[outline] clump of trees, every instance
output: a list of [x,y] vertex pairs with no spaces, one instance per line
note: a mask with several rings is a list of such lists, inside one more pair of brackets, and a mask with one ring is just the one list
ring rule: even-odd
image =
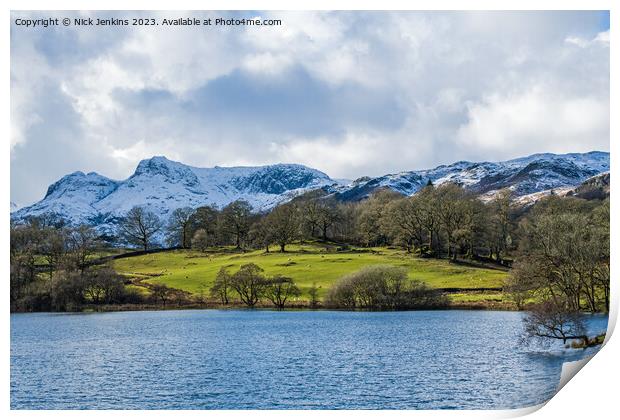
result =
[[263,296],[264,290],[267,284],[266,278],[262,274],[264,270],[254,263],[243,264],[238,271],[231,276],[231,286],[243,303],[250,307],[254,307]]
[[181,290],[169,287],[162,283],[156,282],[146,286],[150,291],[150,300],[152,301],[161,303],[164,308],[166,307],[169,302],[173,302],[179,305],[183,303],[188,303],[191,301],[189,293]]
[[405,270],[399,267],[384,265],[366,267],[342,278],[329,290],[326,301],[328,306],[335,308],[350,309],[395,310],[438,308],[447,306],[447,299],[435,289],[430,288],[420,281],[409,279]]
[[[139,303],[143,301],[141,295],[126,288],[123,277],[117,274],[112,268],[104,267],[90,267],[84,270],[76,270],[69,267],[65,267],[54,274],[49,290],[49,309],[55,311],[74,311],[79,310],[85,305]],[[43,309],[26,301],[24,310],[40,310]],[[34,293],[34,296],[39,298],[38,304],[42,303],[40,299],[46,296],[45,291],[39,289],[39,293],[43,292],[43,295]]]
[[580,320],[584,312],[608,312],[610,284],[609,200],[602,201],[588,201],[567,197],[552,196],[537,203],[520,222],[519,229],[521,238],[515,265],[505,286],[505,290],[522,309],[530,302],[530,314],[525,318],[526,336],[561,339],[582,338],[583,326]]
[[301,295],[301,291],[297,286],[292,279],[281,275],[276,275],[269,279],[264,290],[264,296],[275,306],[280,309],[284,308],[286,303],[289,298],[297,297]]
[[211,289],[211,297],[217,299],[223,304],[229,304],[232,294],[236,294],[240,301],[249,307],[253,307],[262,300],[266,299],[279,309],[283,309],[288,301],[292,298],[300,296],[301,292],[292,279],[281,275],[277,275],[270,277],[265,276],[262,268],[253,263],[242,265],[238,271],[231,275],[225,267],[221,268],[217,275],[214,283]]
[[12,224],[10,233],[11,243],[10,268],[10,302],[12,311],[67,311],[78,310],[86,304],[116,304],[141,302],[141,296],[125,287],[125,280],[111,268],[104,265],[95,266],[91,264],[100,245],[97,234],[88,226],[70,227],[59,219],[45,215],[41,217],[34,217],[22,224]]

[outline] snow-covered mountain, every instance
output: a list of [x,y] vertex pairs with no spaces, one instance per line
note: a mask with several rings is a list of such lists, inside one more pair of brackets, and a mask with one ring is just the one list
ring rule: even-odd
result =
[[378,189],[388,188],[406,195],[412,195],[431,181],[435,186],[447,182],[457,183],[478,194],[492,194],[496,191],[505,188],[510,188],[517,197],[556,188],[577,186],[590,177],[609,170],[609,153],[596,151],[587,153],[575,153],[559,155],[548,153],[534,155],[502,162],[483,162],[479,163],[462,161],[449,165],[439,166],[433,169],[404,172],[373,178],[364,177],[357,180],[345,188],[338,188],[334,190],[336,196],[345,200],[359,200],[367,197]]
[[[587,179],[577,186],[567,186],[540,191],[517,197],[515,201],[516,203],[524,206],[528,206],[533,204],[544,197],[553,194],[560,197],[569,196],[591,200],[601,200],[610,196],[610,172],[603,172]],[[491,195],[487,194],[482,197],[489,199],[493,198]]]
[[102,232],[112,232],[119,217],[124,216],[133,206],[145,206],[165,220],[175,208],[190,206],[194,208],[205,205],[214,205],[220,208],[236,200],[247,200],[257,212],[266,210],[307,191],[337,183],[320,171],[296,164],[281,164],[258,167],[229,167],[199,168],[172,161],[164,157],[154,157],[140,162],[134,174],[124,181],[112,180],[96,173],[75,172],[65,176],[50,186],[45,197],[41,201],[12,213],[11,217],[17,220],[46,213],[56,213],[71,223],[78,224],[85,223],[98,226]]
[[228,167],[198,168],[171,161],[161,156],[141,161],[133,175],[126,180],[116,181],[93,172],[87,174],[76,172],[65,176],[50,186],[45,197],[39,202],[11,213],[11,219],[19,220],[45,213],[55,213],[74,224],[86,223],[97,226],[102,233],[111,233],[115,230],[117,221],[135,205],[147,207],[165,220],[175,208],[190,206],[194,208],[204,205],[214,205],[220,208],[238,199],[247,200],[256,211],[264,211],[312,190],[321,189],[341,200],[361,200],[379,189],[387,188],[410,196],[431,181],[435,186],[446,182],[455,182],[481,195],[490,195],[501,188],[510,188],[519,197],[554,189],[576,187],[593,176],[609,171],[609,152],[591,152],[582,154],[539,154],[503,162],[459,162],[430,169],[392,174],[374,178],[366,177],[344,183],[332,179],[323,172],[296,164],[281,164],[257,167]]
[[587,199],[604,199],[610,196],[610,172],[605,172],[590,178],[577,187],[567,192],[567,195]]

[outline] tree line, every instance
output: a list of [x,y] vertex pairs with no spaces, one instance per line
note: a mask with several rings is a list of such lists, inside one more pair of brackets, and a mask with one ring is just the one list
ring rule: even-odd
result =
[[486,203],[460,186],[448,183],[436,187],[429,185],[410,198],[388,190],[378,192],[366,200],[353,203],[340,202],[333,198],[320,196],[320,192],[311,192],[288,203],[282,204],[265,213],[255,213],[248,202],[240,200],[231,203],[220,210],[214,206],[204,206],[194,209],[186,207],[174,210],[166,222],[146,208],[133,207],[119,224],[118,239],[146,250],[155,245],[158,239],[165,238],[167,245],[204,251],[210,247],[231,245],[240,250],[251,248],[263,248],[269,253],[274,245],[281,252],[285,252],[288,245],[297,241],[319,240],[357,246],[395,246],[430,257],[447,257],[455,260],[458,256],[492,258],[498,262],[505,262],[506,252],[517,247],[514,241],[515,217],[509,190],[503,191]]

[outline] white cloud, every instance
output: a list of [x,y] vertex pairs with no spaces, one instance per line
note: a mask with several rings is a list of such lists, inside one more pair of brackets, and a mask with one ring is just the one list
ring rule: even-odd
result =
[[[128,177],[140,159],[159,154],[194,165],[266,164],[280,161],[299,162],[326,171],[330,176],[352,178],[431,166],[463,159],[477,160],[502,159],[534,152],[565,152],[609,148],[609,30],[600,27],[601,15],[593,12],[395,12],[269,12],[241,15],[282,20],[282,26],[137,28],[47,31],[28,31],[13,26],[11,45],[11,124],[12,200],[24,205],[40,198],[48,185],[69,170],[93,170],[114,178]],[[150,17],[221,17],[225,12],[149,12]],[[37,167],[36,177],[25,168]],[[91,12],[100,16],[118,12]],[[62,157],[50,159],[52,151]]]
[[249,71],[261,75],[266,75],[275,76],[280,74],[291,66],[292,62],[291,58],[284,54],[273,54],[269,52],[263,52],[265,53],[254,54],[250,54],[243,59],[242,66]]
[[600,43],[609,45],[610,41],[610,34],[609,30],[606,31],[598,33],[596,37],[594,39],[595,42],[600,42]]
[[586,48],[591,46],[594,44],[602,44],[608,46],[610,42],[610,37],[609,30],[602,32],[598,33],[594,38],[590,39],[586,39],[582,37],[576,36],[568,36],[564,41],[569,44],[575,45],[581,48]]
[[381,158],[376,153],[381,144],[381,139],[365,134],[348,133],[336,142],[334,138],[298,139],[293,139],[285,144],[274,143],[270,144],[270,150],[280,161],[301,163],[307,166],[319,169],[329,174],[333,177],[344,178],[356,173],[362,173],[370,160]]
[[468,108],[468,122],[459,128],[457,136],[459,142],[466,147],[473,147],[483,152],[488,152],[493,156],[501,156],[507,152],[511,155],[544,151],[554,152],[577,151],[585,151],[605,147],[609,140],[609,101],[592,96],[580,97],[565,96],[559,92],[536,85],[524,92],[516,92],[512,94],[494,94],[484,98],[481,102],[469,103]]

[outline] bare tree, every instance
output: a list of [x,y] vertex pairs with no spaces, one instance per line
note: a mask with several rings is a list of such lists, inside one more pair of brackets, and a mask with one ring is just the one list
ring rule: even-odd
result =
[[222,304],[227,305],[229,302],[229,295],[231,287],[231,280],[232,278],[226,267],[221,267],[217,275],[214,283],[210,290],[211,296],[220,300]]
[[531,267],[529,276],[513,276],[515,281],[531,283],[532,279],[536,279],[535,290],[544,299],[561,297],[571,310],[578,311],[585,308],[593,313],[607,307],[605,296],[608,282],[609,252],[609,223],[599,219],[597,211],[592,211],[591,205],[586,202],[574,201],[579,199],[563,199],[552,196],[546,203],[538,204],[520,225],[522,233],[520,240],[518,263],[521,271]]
[[89,269],[83,273],[83,288],[84,294],[93,304],[106,303],[110,303],[117,297],[123,293],[124,287],[123,278],[112,269],[108,267],[104,267],[96,269]]
[[430,183],[417,193],[412,199],[422,208],[422,215],[421,222],[426,235],[427,242],[426,249],[422,252],[426,252],[432,256],[438,253],[435,247],[436,242],[438,242],[438,232],[440,225],[440,219],[436,208],[435,197],[435,187]]
[[358,205],[358,213],[357,224],[358,234],[362,242],[366,246],[372,246],[383,245],[388,242],[388,236],[386,231],[382,227],[382,223],[387,209],[392,201],[402,198],[402,195],[390,190],[386,190],[376,192],[367,200]]
[[315,309],[318,305],[320,301],[319,300],[319,292],[320,286],[316,286],[316,282],[313,282],[308,292],[310,297],[310,306]]
[[162,224],[158,216],[154,213],[139,206],[135,206],[128,212],[119,225],[119,232],[121,237],[125,239],[129,243],[142,247],[144,251],[148,250],[152,242],[154,235],[162,229]]
[[304,201],[301,206],[302,220],[303,225],[310,238],[314,238],[318,230],[321,219],[320,214],[320,209],[321,207],[317,199],[318,198],[311,197]]
[[299,236],[299,221],[297,207],[292,204],[284,204],[273,209],[265,218],[265,222],[269,238],[276,242],[280,247],[280,252],[285,252],[285,247]]
[[209,245],[209,241],[207,233],[203,228],[196,230],[193,236],[192,241],[192,246],[197,249],[204,253],[208,249]]
[[263,275],[263,269],[253,263],[241,265],[239,270],[231,278],[231,286],[238,294],[242,302],[251,307],[255,306],[262,296],[266,285],[266,281]]
[[244,242],[248,235],[250,226],[250,219],[252,207],[247,201],[242,200],[238,200],[231,203],[224,208],[220,214],[220,227],[224,234],[232,237],[237,249],[242,249]]
[[193,217],[195,213],[195,210],[189,207],[185,207],[181,208],[178,208],[173,211],[169,219],[167,228],[171,244],[175,245],[177,244],[186,249],[190,247],[191,241],[191,230]]
[[270,246],[273,242],[272,230],[270,228],[269,223],[266,217],[260,217],[257,221],[253,223],[249,233],[252,243],[256,246],[264,248],[266,253],[270,253]]
[[191,224],[192,236],[199,230],[204,230],[206,247],[216,244],[216,239],[218,228],[218,211],[215,205],[209,206],[201,206],[196,209],[191,219]]
[[436,289],[431,288],[419,281],[408,278],[406,270],[401,267],[385,265],[377,265],[373,266],[367,266],[356,272],[347,275],[338,280],[328,292],[326,299],[328,306],[351,309],[360,308],[390,310],[401,310],[427,308],[438,308],[446,306],[447,302],[446,298]]
[[438,187],[434,190],[435,200],[435,207],[440,223],[441,230],[444,232],[447,243],[448,258],[456,260],[457,254],[455,245],[457,233],[463,225],[466,218],[469,208],[467,201],[468,195],[462,187],[452,183],[445,183]]
[[321,236],[324,241],[328,240],[328,233],[330,229],[339,219],[340,215],[339,210],[335,202],[328,201],[322,200],[318,209],[318,224],[321,232]]
[[274,305],[280,309],[284,308],[287,300],[292,297],[300,296],[301,292],[291,278],[286,277],[279,275],[275,276],[270,278],[267,282],[264,293],[265,297],[271,301]]
[[423,218],[422,209],[418,202],[410,198],[405,198],[393,201],[389,203],[381,222],[382,228],[398,241],[402,242],[408,252],[412,252],[416,246],[421,245],[424,237],[424,231],[422,222]]
[[565,344],[568,339],[580,339],[587,343],[588,339],[583,322],[581,313],[572,309],[563,302],[551,300],[533,306],[524,319],[525,327],[525,337],[532,337],[545,340],[552,339],[550,340],[561,339]]
[[175,290],[164,285],[160,283],[155,283],[151,285],[150,290],[153,295],[156,299],[161,300],[164,307],[165,307],[167,302],[175,296]]
[[495,254],[496,260],[500,262],[504,253],[512,241],[511,234],[512,227],[511,214],[511,202],[512,192],[508,189],[504,189],[497,193],[493,199],[489,204],[491,212],[489,223],[491,254]]
[[66,262],[71,264],[83,271],[88,265],[88,261],[93,255],[98,245],[97,235],[93,228],[85,225],[81,225],[68,231],[68,252]]
[[63,228],[58,229],[54,228],[43,228],[43,237],[38,251],[43,255],[49,267],[49,274],[50,280],[53,276],[53,273],[56,268],[67,252],[67,231]]

